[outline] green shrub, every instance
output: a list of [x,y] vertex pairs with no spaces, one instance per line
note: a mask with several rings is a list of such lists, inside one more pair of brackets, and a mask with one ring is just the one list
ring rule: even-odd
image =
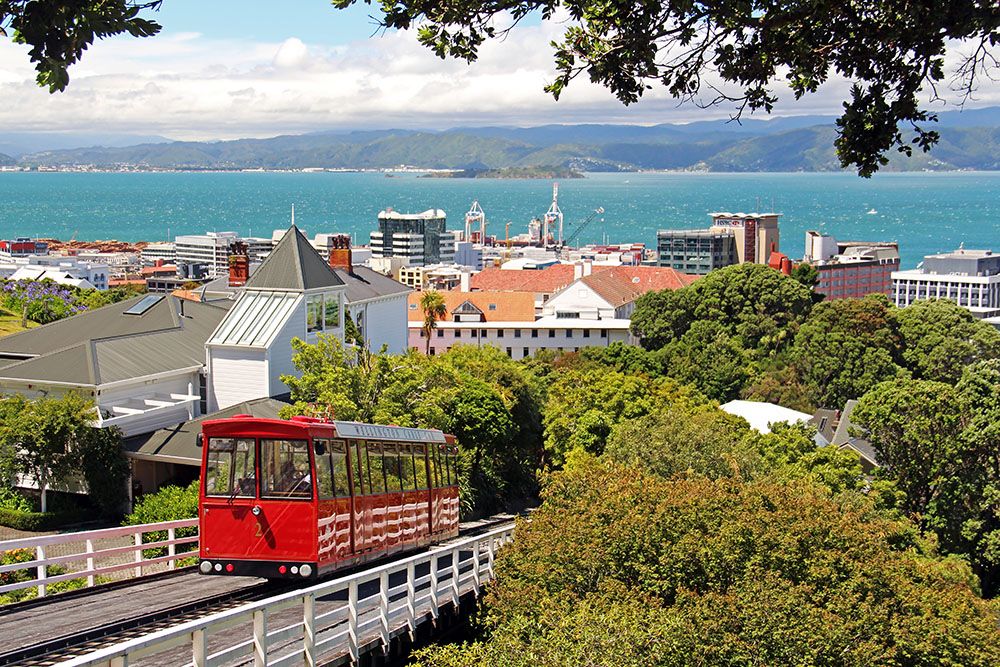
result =
[[[164,486],[155,493],[143,496],[132,512],[123,521],[122,526],[138,525],[193,518],[197,518],[198,508],[199,481],[195,480],[186,487],[172,486]],[[165,540],[167,535],[166,531],[155,531],[145,535],[143,539],[147,543]],[[163,547],[144,551],[144,557],[149,558],[166,555],[167,549]],[[185,528],[175,531],[178,538],[196,535],[196,528]],[[191,549],[193,545],[179,545],[178,552]]]
[[15,490],[4,486],[0,486],[0,509],[5,509],[20,512],[32,512],[34,508],[30,500]]
[[50,512],[45,513],[37,512],[23,512],[0,507],[0,525],[27,532],[37,532],[53,530],[88,519],[87,513],[82,511]]

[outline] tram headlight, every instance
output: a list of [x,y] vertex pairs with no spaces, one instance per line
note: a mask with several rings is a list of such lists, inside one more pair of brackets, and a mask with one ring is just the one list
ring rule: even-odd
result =
[[202,574],[209,574],[212,570],[213,564],[207,560],[202,560],[199,566],[199,569]]
[[304,577],[309,577],[312,573],[312,569],[311,565],[307,564],[302,564],[299,569],[299,573]]

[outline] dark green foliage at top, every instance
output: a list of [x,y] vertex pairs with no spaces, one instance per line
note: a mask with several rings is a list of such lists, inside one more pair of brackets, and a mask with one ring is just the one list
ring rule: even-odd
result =
[[160,25],[139,15],[145,10],[158,9],[162,1],[138,2],[130,0],[0,0],[0,35],[9,36],[16,42],[30,46],[29,55],[38,73],[37,83],[53,92],[64,90],[69,81],[68,67],[76,63],[94,40],[127,33],[134,37],[146,37],[159,33]]
[[975,320],[969,311],[948,300],[917,301],[895,312],[903,345],[902,359],[917,378],[953,383],[960,379],[964,368],[976,360],[1000,358],[1000,331]]

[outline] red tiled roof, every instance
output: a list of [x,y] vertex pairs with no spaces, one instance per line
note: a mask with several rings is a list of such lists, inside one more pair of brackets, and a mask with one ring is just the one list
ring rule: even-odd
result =
[[[440,291],[448,311],[443,321],[453,321],[453,311],[467,301],[483,312],[486,321],[535,321],[535,297],[533,292],[508,292],[486,291],[474,292]],[[409,321],[423,321],[423,312],[420,305],[421,292],[410,292],[408,299],[408,308],[407,312]]]
[[[565,287],[573,282],[575,278],[574,266],[569,264],[557,264],[541,269],[533,269],[515,270],[492,267],[487,268],[471,277],[470,286],[471,290],[520,291],[536,293],[551,294]],[[594,266],[592,271],[597,272],[607,270],[613,267],[601,266]]]
[[583,278],[582,282],[615,307],[631,302],[646,292],[669,289],[674,290],[690,285],[698,276],[681,273],[672,268],[662,267],[648,267],[618,266]]

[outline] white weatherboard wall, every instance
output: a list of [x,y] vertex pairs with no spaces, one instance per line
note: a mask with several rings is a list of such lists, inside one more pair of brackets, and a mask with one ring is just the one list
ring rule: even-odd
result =
[[[266,391],[248,399],[280,395],[288,392],[288,387],[280,379],[281,375],[298,374],[292,361],[293,351],[291,344],[293,337],[307,340],[306,331],[306,312],[305,301],[301,300],[297,306],[289,316],[284,325],[276,335],[267,350]],[[315,342],[318,336],[312,335],[310,342]]]
[[[111,389],[98,388],[97,405],[104,410],[109,410],[115,406],[129,406],[144,399],[152,399],[173,395],[197,395],[199,391],[199,371],[194,371],[178,376],[152,379],[139,379],[135,382],[115,386]],[[126,436],[150,432],[179,424],[199,415],[198,401],[156,410],[128,420],[119,426]]]
[[209,347],[210,390],[209,411],[220,410],[243,401],[269,396],[269,390],[266,351],[262,349],[217,347]]
[[351,304],[347,307],[355,324],[360,323],[363,334],[371,351],[378,352],[384,344],[390,354],[404,354],[407,349],[407,293],[389,297]]
[[569,313],[578,313],[581,318],[592,319],[610,319],[615,317],[615,308],[591,288],[581,281],[577,281],[551,297],[544,305],[543,310],[544,315],[554,315],[560,312]]

